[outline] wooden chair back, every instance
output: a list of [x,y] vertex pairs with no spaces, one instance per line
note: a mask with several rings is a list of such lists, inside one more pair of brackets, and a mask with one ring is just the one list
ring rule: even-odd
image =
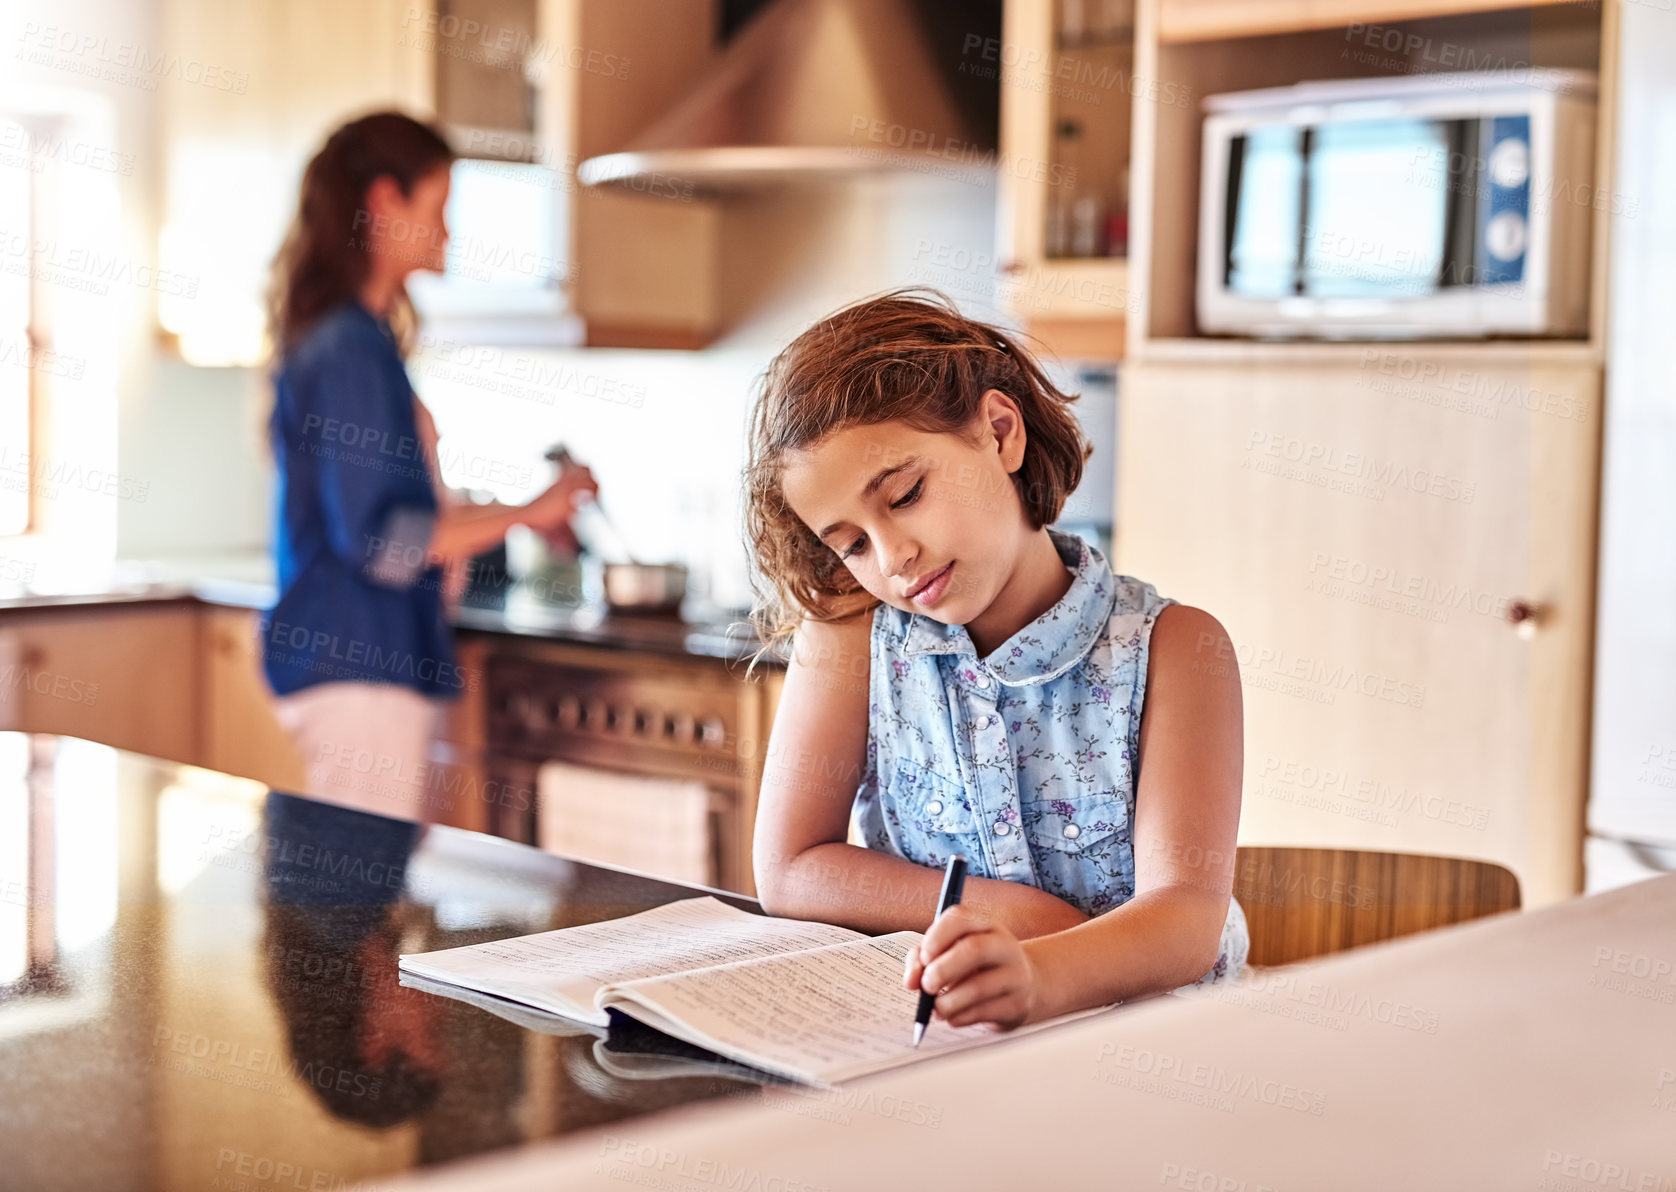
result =
[[1429,855],[1327,849],[1256,846],[1237,849],[1234,891],[1247,918],[1251,942],[1248,965],[1281,965],[1521,907],[1517,878],[1506,868],[1490,862]]

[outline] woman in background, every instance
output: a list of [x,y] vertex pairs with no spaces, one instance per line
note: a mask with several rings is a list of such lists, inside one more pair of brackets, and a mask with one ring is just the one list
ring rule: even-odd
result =
[[478,680],[459,670],[444,605],[459,597],[470,558],[501,541],[515,523],[550,531],[568,524],[576,493],[598,491],[587,468],[573,467],[525,506],[457,504],[440,481],[434,423],[413,392],[403,361],[415,328],[404,280],[416,269],[443,271],[448,235],[444,221],[453,153],[437,130],[398,112],[380,112],[352,121],[333,133],[305,170],[297,215],[274,265],[269,314],[274,357],[275,404],[269,428],[277,467],[274,549],[279,595],[263,626],[263,667],[281,720],[309,769],[309,794],[382,814],[424,820],[428,746],[444,702]]

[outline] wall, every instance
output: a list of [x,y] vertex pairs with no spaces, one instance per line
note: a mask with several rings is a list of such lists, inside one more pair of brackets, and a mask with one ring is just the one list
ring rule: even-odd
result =
[[[1625,4],[1621,17],[1617,138],[1619,146],[1615,198],[1640,199],[1633,218],[1626,203],[1614,203],[1597,608],[1593,741],[1586,876],[1590,891],[1676,867],[1676,687],[1671,677],[1676,631],[1670,612],[1676,593],[1676,379],[1670,364],[1670,324],[1676,313],[1676,236],[1669,221],[1653,213],[1676,186],[1676,84],[1669,65],[1676,52],[1676,20],[1670,11]],[[1663,847],[1660,854],[1622,841]]]
[[0,112],[54,122],[54,133],[25,147],[7,147],[0,169],[29,173],[61,191],[51,206],[52,229],[3,229],[7,269],[36,267],[36,300],[52,315],[53,348],[68,365],[63,376],[38,367],[36,381],[47,388],[57,433],[51,441],[35,443],[36,527],[44,536],[7,542],[0,550],[34,564],[36,553],[50,548],[49,538],[74,542],[77,552],[110,558],[121,519],[144,515],[146,471],[122,470],[129,496],[106,494],[103,480],[125,463],[120,442],[123,419],[153,384],[153,350],[147,335],[155,310],[154,239],[157,162],[153,147],[158,92],[177,83],[164,73],[119,66],[115,61],[139,48],[157,55],[156,3],[149,0],[118,6],[97,0],[19,0],[0,9],[0,41],[7,63],[0,80]]
[[[643,559],[684,562],[711,579],[711,597],[733,608],[750,603],[749,571],[741,536],[741,487],[747,420],[754,384],[774,354],[809,323],[842,304],[893,286],[951,279],[927,267],[934,251],[994,254],[994,179],[946,179],[904,174],[764,193],[729,202],[725,235],[730,300],[745,308],[732,331],[711,348],[697,352],[586,350],[477,351],[434,342],[409,364],[416,387],[435,414],[443,437],[443,470],[455,484],[475,483],[509,498],[546,481],[542,452],[560,440],[595,471],[603,505]],[[959,295],[974,316],[999,317],[982,296]]]
[[[992,299],[996,194],[992,175],[963,169],[948,176],[894,175],[769,191],[729,200],[725,222],[725,289],[733,328],[719,343],[701,352],[539,350],[485,354],[434,343],[409,363],[416,388],[438,416],[448,481],[516,500],[541,486],[549,471],[541,452],[561,439],[600,477],[605,505],[644,558],[685,561],[707,578],[713,598],[735,608],[750,602],[748,567],[741,537],[740,480],[751,391],[771,356],[808,323],[844,303],[898,285],[920,283],[943,287],[975,315],[1007,321]],[[83,494],[65,558],[90,573],[114,559],[263,554],[270,536],[272,469],[260,428],[272,396],[260,369],[189,367],[157,337],[157,286],[118,285],[95,305],[109,326],[86,345],[93,367],[58,421],[77,431],[76,462],[117,470],[137,496],[94,500]],[[39,96],[56,87],[91,96],[107,115],[110,145],[126,166],[112,179],[110,239],[133,270],[156,270],[162,197],[170,184],[162,148],[170,113],[215,106],[216,95],[167,67],[143,73],[112,66],[119,55],[161,57],[165,47],[189,58],[197,41],[166,26],[162,0],[115,6],[106,0],[25,0],[0,17],[0,44],[15,47],[52,29],[92,46],[37,62],[9,63],[5,94]],[[269,85],[273,64],[248,48],[218,66],[244,69],[252,95]],[[236,197],[239,171],[213,179]]]

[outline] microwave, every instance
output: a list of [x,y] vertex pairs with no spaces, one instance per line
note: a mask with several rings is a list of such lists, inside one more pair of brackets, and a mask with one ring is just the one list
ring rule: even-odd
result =
[[1514,336],[1583,336],[1587,330],[1592,211],[1603,206],[1593,186],[1596,77],[1591,72],[1549,70],[1525,75],[1458,73],[1309,83],[1206,97],[1204,101],[1196,309],[1200,333],[1276,338],[1412,338]]

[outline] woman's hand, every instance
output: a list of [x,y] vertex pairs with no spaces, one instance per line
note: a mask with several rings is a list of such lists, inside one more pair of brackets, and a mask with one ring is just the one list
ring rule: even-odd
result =
[[442,593],[446,611],[451,614],[457,610],[464,593],[469,585],[473,560],[460,556],[436,556],[436,561],[443,566]]
[[988,1021],[1006,1031],[1048,1016],[1041,976],[1022,942],[1008,929],[985,922],[966,906],[958,905],[938,916],[918,948],[909,951],[904,983],[910,990],[936,990],[935,1013],[957,1027]]
[[560,476],[548,488],[524,505],[526,523],[539,530],[566,525],[576,508],[575,497],[582,492],[598,494],[598,484],[590,470],[586,466],[573,464],[566,466]]

